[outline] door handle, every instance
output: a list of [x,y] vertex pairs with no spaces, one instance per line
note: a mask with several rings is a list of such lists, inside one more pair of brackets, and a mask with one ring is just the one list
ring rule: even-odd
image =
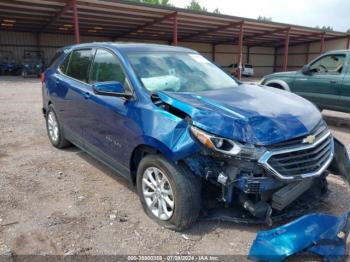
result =
[[336,84],[338,82],[335,80],[330,80],[331,85],[332,84]]
[[89,92],[85,92],[84,94],[84,98],[87,99],[88,99],[92,96],[91,95]]

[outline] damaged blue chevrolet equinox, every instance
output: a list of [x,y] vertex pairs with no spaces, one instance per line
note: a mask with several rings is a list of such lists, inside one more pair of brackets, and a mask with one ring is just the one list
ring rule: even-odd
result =
[[[228,75],[196,51],[184,48],[149,44],[105,43],[92,43],[70,46],[59,50],[42,77],[43,111],[46,121],[48,137],[54,147],[63,148],[73,144],[108,166],[136,186],[143,207],[148,216],[167,228],[182,230],[190,226],[199,216],[245,223],[266,222],[270,224],[274,220],[298,214],[317,203],[325,194],[327,187],[326,177],[333,163],[335,172],[340,170],[338,162],[343,161],[346,151],[331,134],[318,109],[308,101],[294,94],[266,86],[246,85]],[[335,161],[336,144],[344,152],[339,161]]]

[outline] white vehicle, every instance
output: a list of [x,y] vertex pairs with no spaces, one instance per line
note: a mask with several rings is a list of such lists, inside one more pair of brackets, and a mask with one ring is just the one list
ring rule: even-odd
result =
[[[250,77],[254,75],[254,69],[252,65],[250,64],[243,64],[242,76]],[[237,75],[237,72],[238,64],[231,64],[228,66],[223,67],[224,70],[232,75]]]

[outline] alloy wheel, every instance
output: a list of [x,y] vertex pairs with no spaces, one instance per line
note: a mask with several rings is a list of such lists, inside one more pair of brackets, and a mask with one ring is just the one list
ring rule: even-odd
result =
[[161,170],[155,167],[148,167],[144,172],[142,178],[142,192],[147,206],[153,214],[155,216],[161,220],[165,221],[170,219],[174,213],[175,203],[173,191],[170,184],[169,180]]
[[59,130],[58,126],[57,119],[53,111],[50,111],[48,114],[47,118],[48,128],[49,134],[52,141],[56,143],[58,141],[59,137]]

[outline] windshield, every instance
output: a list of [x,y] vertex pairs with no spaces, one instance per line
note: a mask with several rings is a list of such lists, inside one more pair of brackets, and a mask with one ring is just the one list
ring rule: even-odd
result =
[[195,53],[166,52],[136,52],[138,53],[127,54],[129,61],[133,67],[136,74],[142,82],[146,89],[152,92],[164,91],[185,92],[191,92],[212,90],[216,89],[231,88],[237,86],[239,83],[229,76],[216,66],[200,55]]

